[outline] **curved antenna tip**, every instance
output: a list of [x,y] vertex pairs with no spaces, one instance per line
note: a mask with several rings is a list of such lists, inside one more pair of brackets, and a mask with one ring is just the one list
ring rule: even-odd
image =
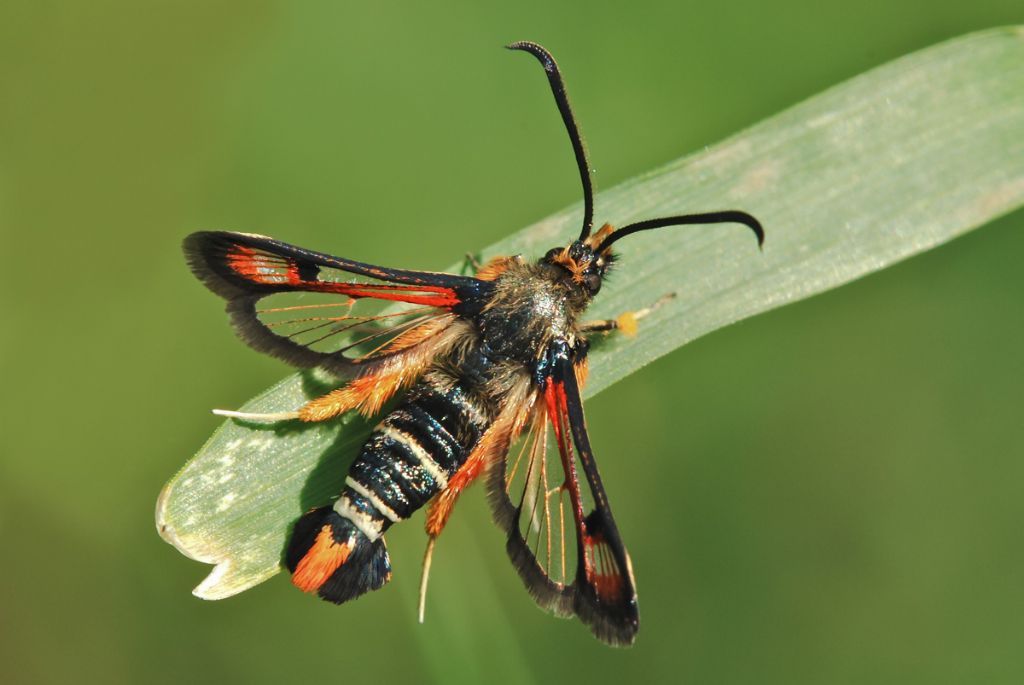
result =
[[540,63],[546,74],[548,82],[571,143],[582,185],[584,205],[584,213],[580,237],[581,242],[589,236],[593,225],[593,186],[586,151],[566,93],[562,77],[553,55],[545,48],[539,44],[531,41],[517,41],[504,46],[511,50],[521,50],[533,55]]
[[[525,40],[510,43],[504,46],[507,49],[517,51],[524,51],[534,56],[541,64],[544,70],[550,74],[557,73],[557,67],[552,53],[541,45],[533,41]],[[559,83],[558,88],[564,90],[564,85]],[[556,93],[556,101],[559,95]]]
[[750,221],[739,221],[749,227],[756,235],[759,250],[763,251],[763,247],[765,240],[765,232],[761,223],[756,218],[748,214],[746,216]]
[[506,49],[513,50],[527,50],[532,51],[538,49],[548,54],[548,51],[537,43],[533,41],[525,40],[521,40],[519,41],[514,41],[504,46]]
[[681,225],[732,223],[738,223],[746,226],[752,230],[757,238],[759,250],[763,251],[763,245],[765,238],[765,232],[760,222],[754,217],[746,212],[735,210],[726,210],[717,212],[665,217],[637,222],[618,229],[606,237],[594,251],[598,253],[605,251],[616,241],[628,235],[641,231],[670,226]]

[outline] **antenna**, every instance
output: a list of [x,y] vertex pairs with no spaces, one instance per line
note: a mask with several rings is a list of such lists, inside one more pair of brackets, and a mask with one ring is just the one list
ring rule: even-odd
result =
[[741,223],[750,228],[756,235],[759,248],[763,245],[765,236],[763,228],[758,220],[751,215],[741,211],[733,210],[674,216],[647,220],[630,224],[615,231],[605,238],[599,246],[594,250],[594,254],[600,254],[609,248],[616,240],[637,232],[663,227],[677,225],[714,224],[719,223]]
[[593,225],[593,190],[587,154],[566,93],[563,80],[557,64],[550,52],[538,44],[530,41],[519,41],[506,45],[508,49],[525,51],[535,56],[542,65],[546,73],[553,95],[571,141],[583,188],[584,204],[584,215],[582,228],[579,240],[583,241],[589,236]]

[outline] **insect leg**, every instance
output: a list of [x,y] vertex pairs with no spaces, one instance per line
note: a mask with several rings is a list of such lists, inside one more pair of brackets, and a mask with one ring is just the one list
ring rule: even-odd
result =
[[676,297],[676,293],[672,292],[664,295],[653,304],[640,310],[624,312],[614,319],[597,320],[581,323],[581,330],[586,333],[595,332],[609,332],[615,330],[620,330],[626,335],[631,337],[637,334],[637,322],[651,313],[672,299]]
[[482,264],[477,256],[471,252],[467,252],[465,255],[465,262],[463,268],[463,273],[467,272],[474,274],[479,271],[482,266]]
[[424,622],[426,596],[433,553],[436,541],[444,528],[461,491],[475,480],[480,474],[484,465],[484,453],[476,449],[449,482],[448,487],[434,498],[428,507],[425,527],[428,537],[428,542],[423,561],[419,594],[418,617],[420,623]]
[[210,411],[216,415],[225,417],[238,419],[244,421],[250,421],[260,423],[273,423],[282,421],[297,420],[299,417],[299,412],[295,411],[289,412],[265,413],[259,413],[243,412],[219,409],[214,409]]
[[366,416],[373,416],[396,393],[413,382],[420,370],[411,366],[390,374],[383,373],[361,377],[342,387],[309,401],[297,411],[273,413],[253,413],[216,409],[212,410],[214,414],[230,418],[261,423],[272,423],[280,421],[299,420],[306,422],[322,422],[345,413],[353,409],[358,409]]
[[383,405],[398,392],[412,384],[421,373],[422,362],[418,365],[411,363],[407,364],[390,373],[384,372],[359,377],[347,384],[322,396],[309,401],[296,411],[265,414],[241,412],[216,409],[212,413],[225,417],[264,423],[291,420],[300,420],[304,422],[320,422],[328,420],[357,408],[364,416],[371,417],[378,413]]
[[421,575],[421,579],[419,591],[418,616],[419,623],[424,623],[426,594],[428,585],[432,556],[436,540],[436,535],[430,535],[424,557]]
[[460,493],[480,476],[488,465],[505,457],[511,443],[522,428],[532,408],[532,403],[527,401],[532,390],[531,384],[525,382],[521,389],[523,396],[517,396],[513,393],[512,398],[477,443],[464,463],[448,482],[447,487],[432,500],[428,507],[425,525],[428,541],[422,568],[419,602],[419,623],[424,621],[425,602],[432,557],[437,538],[443,530]]

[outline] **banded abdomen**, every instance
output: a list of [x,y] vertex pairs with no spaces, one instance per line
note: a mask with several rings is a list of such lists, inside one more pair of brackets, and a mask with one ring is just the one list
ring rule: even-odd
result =
[[320,597],[338,604],[380,587],[390,579],[390,562],[382,534],[393,524],[407,518],[448,486],[448,480],[458,471],[492,419],[483,403],[471,397],[467,387],[472,381],[462,381],[436,368],[410,390],[402,404],[384,418],[363,446],[346,479],[346,484],[334,505],[309,511],[297,521],[286,555],[286,565],[293,574],[292,582],[305,592],[317,592]]

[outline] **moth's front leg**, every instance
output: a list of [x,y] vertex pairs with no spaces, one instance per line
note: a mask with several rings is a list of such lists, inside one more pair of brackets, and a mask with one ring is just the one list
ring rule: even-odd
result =
[[627,311],[612,319],[596,320],[582,323],[580,327],[583,333],[600,332],[609,332],[617,330],[630,337],[636,335],[638,321],[651,313],[672,299],[676,297],[676,293],[672,292],[664,295],[650,306],[634,311]]

